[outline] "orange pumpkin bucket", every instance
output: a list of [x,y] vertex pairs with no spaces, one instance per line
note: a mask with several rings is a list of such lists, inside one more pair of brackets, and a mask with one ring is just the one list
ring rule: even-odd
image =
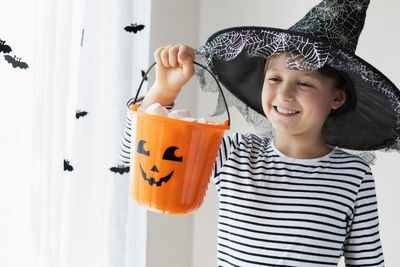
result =
[[[215,79],[224,99],[229,119],[221,125],[210,123],[206,124],[181,120],[138,112],[139,105],[134,104],[132,108],[131,156],[129,177],[130,195],[138,204],[152,211],[170,214],[186,214],[195,211],[202,205],[216,157],[225,131],[230,128],[230,114],[222,90],[217,80],[211,72],[201,64],[193,62],[206,69]],[[148,73],[156,63],[154,63],[145,74],[137,92],[134,102],[135,104],[142,84]]]

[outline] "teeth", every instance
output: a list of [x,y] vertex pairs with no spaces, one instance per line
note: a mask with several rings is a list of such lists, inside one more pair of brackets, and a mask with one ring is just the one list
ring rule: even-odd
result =
[[276,109],[277,107],[278,112],[285,114],[295,114],[299,112],[297,111],[292,111],[281,108],[277,106]]

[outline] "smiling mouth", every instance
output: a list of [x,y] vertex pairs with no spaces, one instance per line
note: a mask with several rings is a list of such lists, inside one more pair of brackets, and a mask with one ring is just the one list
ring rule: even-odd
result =
[[147,176],[142,167],[140,163],[139,164],[140,168],[142,175],[142,176],[144,179],[146,181],[151,185],[155,184],[157,186],[161,186],[163,182],[166,183],[168,182],[172,175],[174,171],[173,171],[166,176],[163,177],[158,180],[158,181],[154,178],[153,177],[147,178]]
[[297,114],[300,113],[299,111],[286,109],[281,107],[275,106],[273,106],[274,109],[278,114],[286,116],[292,116]]

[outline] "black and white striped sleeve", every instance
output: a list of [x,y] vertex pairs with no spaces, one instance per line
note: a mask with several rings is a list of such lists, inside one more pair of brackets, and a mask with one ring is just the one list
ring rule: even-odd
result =
[[132,117],[132,111],[128,109],[127,112],[126,121],[124,130],[123,135],[121,139],[120,150],[119,157],[120,161],[124,164],[128,164],[129,166],[130,160],[130,155],[131,137]]
[[215,184],[218,191],[220,191],[221,183],[221,176],[220,174],[221,170],[225,164],[233,150],[238,147],[240,142],[241,136],[241,134],[237,133],[233,133],[235,134],[226,135],[223,137],[218,153],[211,176],[211,177],[214,181]]
[[344,251],[345,262],[347,267],[364,266],[362,267],[371,266],[377,267],[380,266],[384,266],[384,260],[379,231],[379,224],[377,202],[374,179],[371,170],[368,168],[359,189],[356,200],[352,220],[350,221],[348,237],[345,244]]

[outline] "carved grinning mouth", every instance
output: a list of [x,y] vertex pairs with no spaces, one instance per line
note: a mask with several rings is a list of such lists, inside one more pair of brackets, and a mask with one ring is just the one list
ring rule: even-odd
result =
[[163,182],[166,183],[168,182],[172,175],[174,171],[173,171],[166,176],[160,178],[157,182],[156,179],[152,177],[148,178],[140,163],[139,162],[140,169],[143,177],[145,181],[146,181],[151,185],[155,184],[157,186],[161,186]]

